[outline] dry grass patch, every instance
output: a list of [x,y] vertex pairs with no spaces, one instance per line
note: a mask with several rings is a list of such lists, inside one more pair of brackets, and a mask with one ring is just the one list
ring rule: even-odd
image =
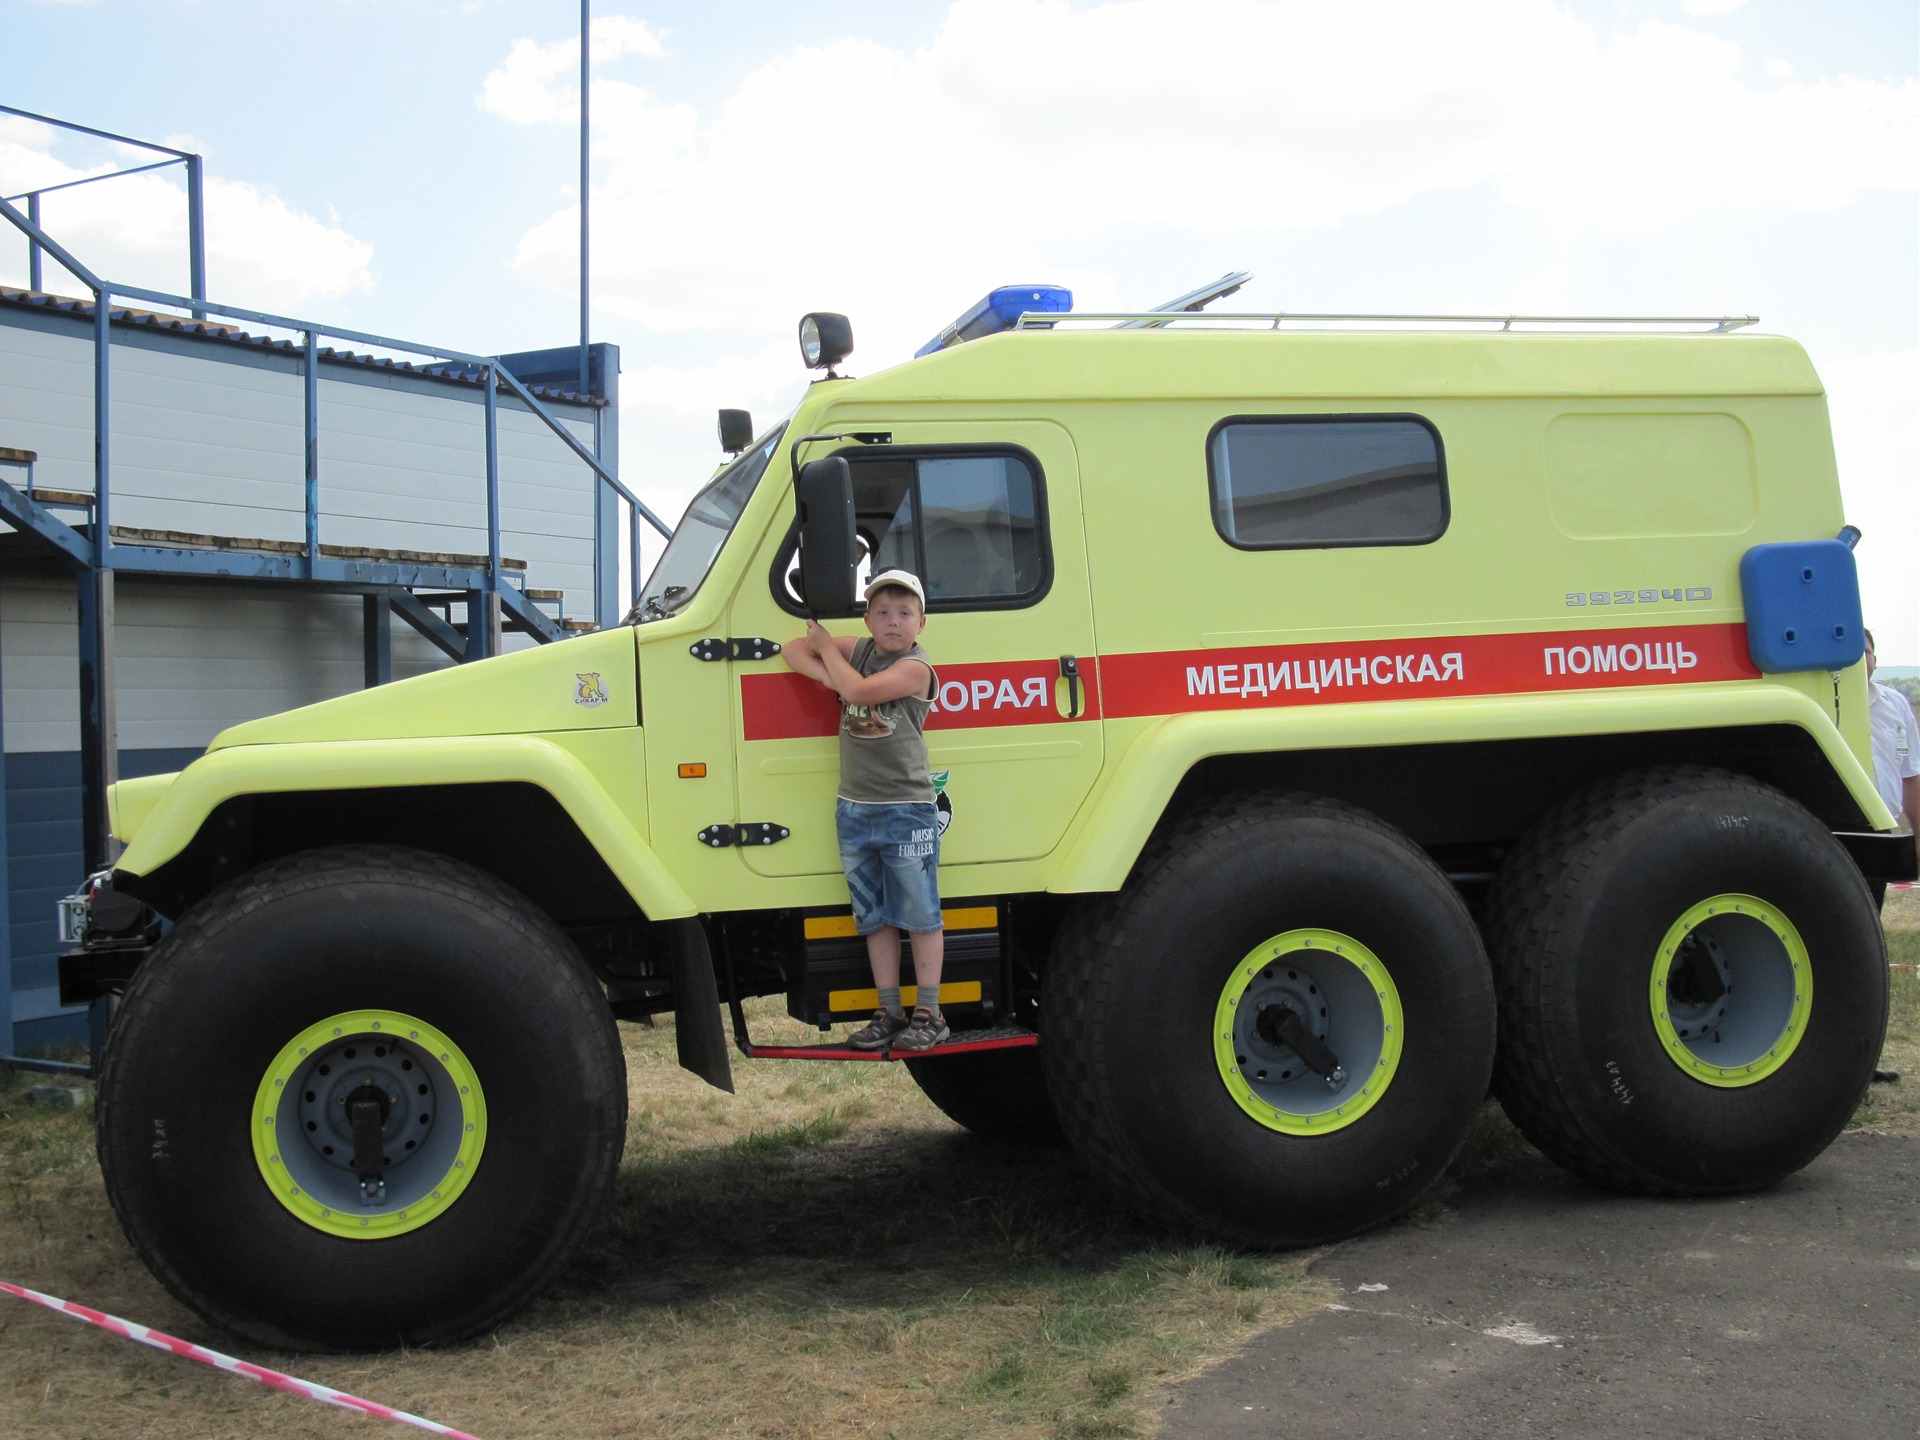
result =
[[1849,1128],[1901,1135],[1920,1135],[1920,968],[1920,888],[1889,889],[1883,912],[1889,958],[1891,1001],[1889,1026],[1880,1066],[1900,1072],[1898,1083],[1871,1085]]
[[[673,1030],[625,1028],[632,1106],[626,1159],[611,1213],[557,1285],[516,1321],[480,1343],[442,1350],[358,1357],[245,1356],[488,1437],[618,1437],[994,1436],[1099,1440],[1150,1433],[1154,1388],[1222,1356],[1254,1329],[1313,1310],[1327,1298],[1304,1275],[1307,1256],[1245,1257],[1141,1228],[1064,1152],[983,1145],[937,1114],[898,1065],[735,1061],[736,1097],[718,1094],[675,1066]],[[0,1296],[0,1434],[314,1437],[402,1430],[237,1381]],[[25,1105],[26,1076],[0,1085],[0,1276],[218,1347],[234,1348],[167,1297],[131,1253],[103,1198],[86,1115]],[[752,1010],[756,1038],[800,1042],[810,1035],[766,1001]]]

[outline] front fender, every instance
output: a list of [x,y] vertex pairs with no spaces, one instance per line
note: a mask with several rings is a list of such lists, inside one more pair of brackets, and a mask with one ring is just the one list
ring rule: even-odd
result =
[[532,784],[548,793],[567,813],[644,914],[652,919],[684,918],[697,913],[691,899],[591,773],[576,757],[538,735],[441,737],[425,741],[380,740],[252,745],[216,750],[194,762],[155,795],[155,781],[144,782],[117,807],[122,818],[144,809],[116,870],[148,876],[184,851],[219,804],[246,795],[503,782]]
[[1693,687],[1538,696],[1500,696],[1237,712],[1210,712],[1166,716],[1141,733],[1084,808],[1063,842],[1063,860],[1048,888],[1069,894],[1119,889],[1186,774],[1201,761],[1218,756],[1633,733],[1788,724],[1809,733],[1874,830],[1887,830],[1894,822],[1868,776],[1827,713],[1800,691],[1758,681],[1736,687],[1715,685],[1710,696]]

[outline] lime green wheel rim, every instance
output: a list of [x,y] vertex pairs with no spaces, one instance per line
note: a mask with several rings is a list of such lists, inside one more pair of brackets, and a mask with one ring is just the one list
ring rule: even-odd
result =
[[[1324,1135],[1356,1122],[1376,1105],[1390,1086],[1404,1049],[1404,1016],[1399,994],[1387,969],[1372,951],[1350,936],[1329,930],[1308,928],[1288,931],[1260,944],[1233,968],[1216,1005],[1213,1046],[1219,1076],[1237,1105],[1262,1127],[1289,1135]],[[1312,1035],[1296,1049],[1287,1039],[1303,1029]],[[1338,1066],[1325,1075],[1309,1061]]]
[[1658,945],[1648,993],[1654,1026],[1667,1055],[1686,1073],[1711,1087],[1738,1088],[1763,1081],[1786,1064],[1806,1033],[1814,984],[1807,949],[1797,929],[1778,908],[1748,894],[1718,894],[1693,906],[1675,921]]
[[[486,1109],[482,1087],[470,1061],[449,1037],[418,1018],[384,1010],[359,1010],[334,1015],[300,1031],[277,1053],[256,1090],[251,1125],[254,1158],[268,1189],[286,1210],[315,1229],[351,1239],[387,1238],[420,1228],[450,1208],[473,1178],[486,1142]],[[379,1106],[383,1169],[371,1189],[356,1174],[350,1104],[370,1099]]]

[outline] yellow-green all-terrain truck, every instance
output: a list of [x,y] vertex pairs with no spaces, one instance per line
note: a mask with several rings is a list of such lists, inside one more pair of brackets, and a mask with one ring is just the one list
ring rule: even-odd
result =
[[834,844],[836,706],[777,653],[810,612],[857,631],[857,576],[896,565],[924,576],[940,686],[927,737],[939,782],[952,1041],[906,1067],[937,1107],[987,1139],[1065,1138],[1144,1214],[1254,1247],[1323,1243],[1402,1213],[1445,1168],[1490,1086],[1534,1144],[1589,1180],[1641,1192],[1693,1196],[1765,1187],[1822,1152],[1868,1085],[1886,1026],[1887,966],[1871,883],[1914,874],[1914,854],[1872,786],[1859,601],[1821,384],[1799,345],[1735,327],[1286,325],[1224,316],[1071,316],[1047,291],[999,291],[910,362],[862,379],[837,375],[852,339],[842,316],[803,321],[805,361],[823,373],[788,420],[756,438],[725,411],[735,458],[695,497],[625,626],[232,727],[183,772],[114,787],[118,867],[94,884],[87,942],[63,963],[70,998],[125,988],[104,1056],[97,1122],[105,1183],[135,1248],[174,1294],[213,1324],[273,1346],[358,1348],[466,1336],[500,1323],[552,1276],[602,1208],[621,1158],[627,1090],[615,1020],[673,1012],[682,1064],[730,1090],[724,1006],[744,1055],[858,1059],[840,1047],[766,1048],[749,1035],[740,1000],[774,994],[823,1031],[875,1005]]

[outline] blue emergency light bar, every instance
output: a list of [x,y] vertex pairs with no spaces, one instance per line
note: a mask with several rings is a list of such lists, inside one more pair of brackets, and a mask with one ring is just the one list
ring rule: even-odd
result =
[[1067,288],[1049,285],[998,287],[916,352],[916,359],[955,345],[1013,328],[1023,313],[1066,313],[1072,309],[1072,293]]

